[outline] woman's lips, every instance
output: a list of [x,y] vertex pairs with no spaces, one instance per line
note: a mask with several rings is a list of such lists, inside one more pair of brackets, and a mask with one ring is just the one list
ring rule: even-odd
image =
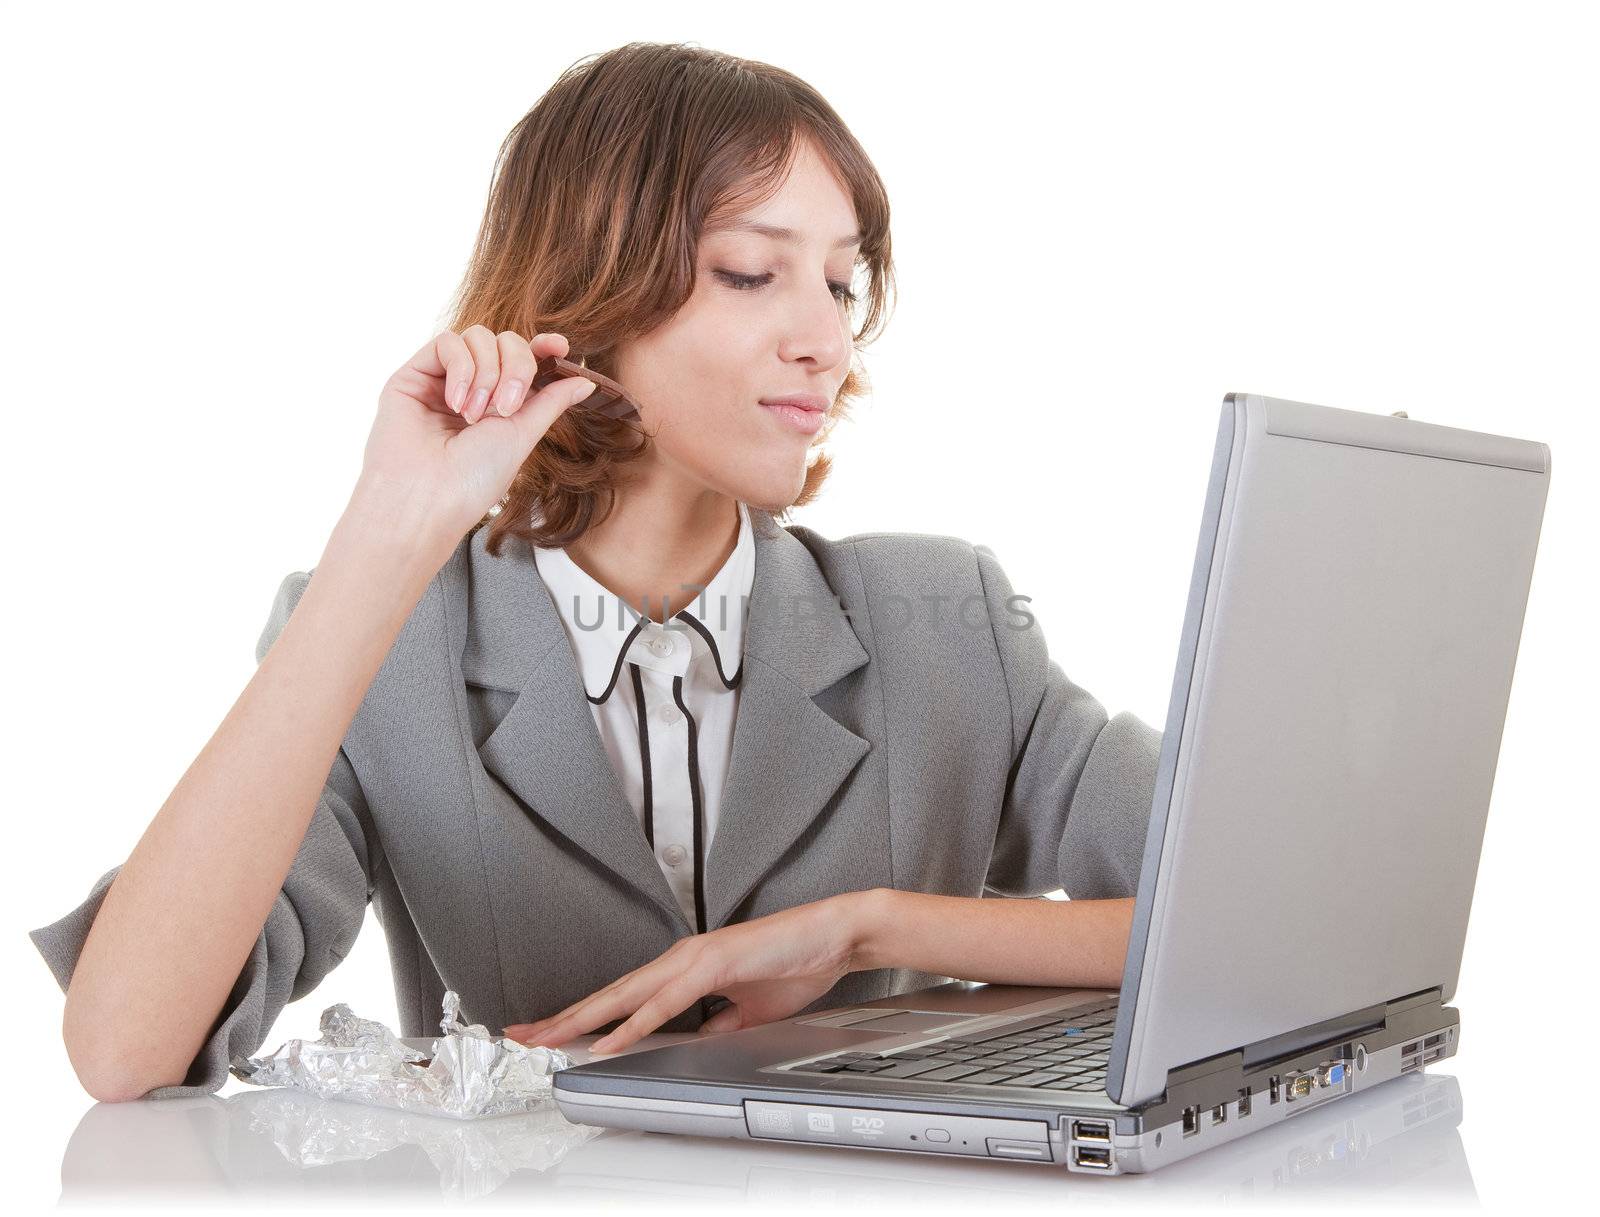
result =
[[775,403],[762,402],[758,403],[771,414],[777,417],[787,426],[802,434],[814,435],[822,428],[826,412],[820,408],[808,408],[780,401]]

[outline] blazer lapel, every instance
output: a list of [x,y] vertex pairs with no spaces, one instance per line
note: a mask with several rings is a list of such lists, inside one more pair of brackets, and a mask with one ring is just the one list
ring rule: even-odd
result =
[[[809,550],[766,512],[751,507],[755,546],[755,566],[731,758],[705,872],[708,928],[718,927],[824,809],[871,746],[828,714],[812,699],[869,659]],[[663,909],[675,924],[689,928],[604,750],[560,616],[525,544],[509,537],[499,558],[488,553],[484,528],[470,538],[463,577],[454,585],[454,616],[466,625],[460,668],[466,681],[518,694],[514,703],[478,751],[485,769],[508,787],[526,808]]]
[[717,928],[825,809],[871,745],[817,705],[814,697],[866,663],[869,658],[807,547],[764,512],[752,509],[756,554],[740,696],[730,761],[705,871],[708,928]]
[[691,930],[649,846],[603,745],[584,690],[575,655],[556,608],[525,544],[509,536],[499,558],[487,553],[485,528],[471,537],[461,614],[468,622],[461,662],[463,677],[474,684],[518,694],[515,701],[478,750],[483,767],[506,786],[525,807],[598,862],[658,905],[673,923]]

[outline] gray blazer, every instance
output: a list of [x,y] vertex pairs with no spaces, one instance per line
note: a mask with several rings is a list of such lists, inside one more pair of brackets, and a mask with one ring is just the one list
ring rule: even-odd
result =
[[[878,886],[958,896],[1037,896],[1060,887],[1073,897],[1130,896],[1136,889],[1161,735],[1130,713],[1112,717],[1049,658],[1041,629],[987,547],[944,536],[877,532],[831,540],[752,508],[756,559],[731,760],[704,877],[710,929],[848,891]],[[548,1016],[655,957],[691,933],[605,754],[562,622],[528,550],[513,539],[496,559],[479,528],[467,535],[424,592],[358,709],[276,904],[185,1084],[152,1090],[147,1098],[207,1093],[223,1085],[232,1058],[257,1052],[286,1003],[309,994],[352,949],[370,901],[385,931],[404,1036],[435,1034],[446,987],[461,994],[463,1018],[495,1029]],[[115,868],[65,917],[30,934],[64,990]],[[807,1011],[906,991],[947,979],[899,968],[850,973]],[[288,619],[311,575],[297,571],[283,579],[256,650],[259,663]],[[690,1031],[705,1017],[702,1002],[662,1027]]]

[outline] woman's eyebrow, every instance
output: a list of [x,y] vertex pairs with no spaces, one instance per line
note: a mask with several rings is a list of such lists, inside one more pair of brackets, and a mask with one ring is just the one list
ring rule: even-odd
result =
[[[802,243],[802,237],[793,229],[751,221],[746,221],[718,226],[723,230],[751,231],[756,233],[792,243]],[[860,244],[862,237],[860,231],[841,238],[833,244],[833,248],[838,249]]]

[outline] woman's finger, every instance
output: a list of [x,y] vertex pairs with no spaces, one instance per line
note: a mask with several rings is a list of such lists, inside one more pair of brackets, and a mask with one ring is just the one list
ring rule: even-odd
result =
[[531,1040],[542,1035],[560,1024],[581,1014],[589,1004],[612,992],[631,978],[635,973],[628,973],[603,988],[574,1003],[556,1014],[529,1024],[518,1024],[505,1027],[506,1034],[518,1039]]
[[[545,1043],[554,1046],[635,1009],[633,1001],[644,997],[664,983],[667,976],[684,970],[686,958],[704,960],[707,954],[700,946],[706,935],[680,939],[651,962],[618,978],[605,987],[569,1006],[555,1015],[531,1023],[506,1025],[504,1034],[523,1043]],[[621,1000],[614,1000],[623,988],[637,989]]]
[[528,398],[510,419],[516,430],[517,442],[522,452],[530,452],[563,412],[595,391],[598,387],[594,382],[582,377],[571,377],[553,382]]
[[491,400],[493,408],[501,417],[510,417],[522,405],[535,373],[535,359],[529,342],[513,331],[500,332],[496,339],[499,359],[500,380]]
[[631,999],[652,991],[660,982],[665,961],[674,952],[670,949],[651,963],[626,974],[554,1016],[531,1024],[506,1027],[506,1034],[528,1042],[536,1040],[554,1045],[587,1032],[599,1025],[634,1009]]
[[553,357],[566,358],[570,353],[570,343],[564,335],[553,332],[535,334],[530,341],[530,346],[534,355],[539,358]]
[[597,997],[573,1014],[559,1019],[536,1035],[539,1042],[555,1047],[574,1038],[592,1032],[596,1027],[634,1011],[649,993],[653,992],[659,982],[648,981],[621,988],[612,993]]
[[591,1045],[591,1051],[609,1053],[622,1051],[655,1030],[664,1022],[685,1010],[710,988],[692,970],[678,976],[645,1001],[633,1014],[614,1030]]
[[490,396],[499,379],[499,356],[496,335],[485,326],[478,324],[463,330],[461,337],[470,351],[474,365],[473,377],[461,415],[469,423],[476,423],[487,410]]
[[459,414],[474,371],[474,364],[468,347],[454,331],[446,330],[428,340],[407,362],[405,367],[421,376],[416,395],[434,408],[434,393],[443,406]]

